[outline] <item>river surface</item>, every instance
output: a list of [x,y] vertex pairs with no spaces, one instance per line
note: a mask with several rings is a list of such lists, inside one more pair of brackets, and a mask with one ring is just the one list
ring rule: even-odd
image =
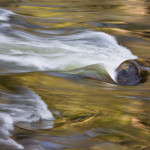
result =
[[132,86],[121,86],[116,84],[116,68],[124,61],[129,59],[144,58],[150,58],[150,2],[147,0],[91,0],[71,0],[67,1],[61,0],[0,0],[0,149],[3,150],[99,150],[150,150],[150,81],[140,84]]

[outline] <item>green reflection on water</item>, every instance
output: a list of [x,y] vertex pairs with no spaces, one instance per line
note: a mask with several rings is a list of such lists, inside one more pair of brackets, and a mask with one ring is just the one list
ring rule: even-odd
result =
[[[78,80],[76,79],[70,80],[46,75],[42,73],[31,73],[29,74],[2,76],[0,78],[0,87],[1,91],[10,92],[16,91],[15,87],[22,85],[29,88],[40,95],[54,115],[56,119],[54,128],[50,130],[33,130],[32,125],[26,131],[26,126],[16,126],[15,130],[13,134],[13,138],[20,142],[23,139],[37,139],[41,141],[46,141],[59,144],[55,145],[57,150],[60,146],[65,145],[65,149],[81,149],[104,150],[118,150],[129,149],[140,150],[149,149],[150,135],[150,121],[149,117],[150,111],[150,97],[149,90],[150,82],[138,86],[126,87],[117,86],[101,82],[95,80],[85,79]],[[17,26],[14,25],[15,21],[11,24],[15,29],[22,30],[40,36],[45,36],[47,31],[52,30],[56,31],[60,30],[67,29],[62,35],[71,33],[76,29],[86,29],[90,30],[103,31],[113,35],[117,36],[121,43],[126,46],[133,49],[131,50],[140,57],[150,57],[149,50],[149,22],[149,6],[147,1],[135,0],[128,0],[124,1],[120,0],[110,1],[95,0],[79,1],[67,1],[59,0],[55,1],[45,0],[41,1],[37,0],[19,1],[2,0],[0,3],[1,6],[24,16],[24,20],[31,24],[27,25],[22,23],[16,22]],[[40,33],[41,30],[46,32]],[[66,146],[73,146],[67,148]]]
[[[83,147],[88,146],[87,148],[96,149],[104,147],[111,150],[111,146],[117,149],[138,149],[149,146],[150,132],[149,109],[149,98],[147,98],[148,100],[144,100],[143,93],[146,97],[150,97],[149,96],[148,92],[146,96],[143,90],[143,86],[149,86],[149,82],[145,85],[129,87],[123,87],[107,84],[101,82],[88,79],[78,80],[70,80],[47,75],[40,73],[31,73],[15,76],[1,77],[1,86],[6,89],[13,90],[13,86],[22,85],[29,88],[41,96],[48,106],[53,113],[56,119],[54,128],[50,130],[40,130],[37,132],[32,131],[32,124],[31,127],[31,131],[21,130],[16,129],[16,137],[19,141],[20,132],[26,136],[34,139],[47,140],[63,144],[68,145]],[[74,140],[74,134],[80,134],[75,138],[78,138]],[[79,136],[83,137],[80,142],[78,140]],[[62,136],[66,136],[64,141],[62,140]],[[39,137],[40,134],[44,137]],[[85,142],[88,143],[86,146]]]

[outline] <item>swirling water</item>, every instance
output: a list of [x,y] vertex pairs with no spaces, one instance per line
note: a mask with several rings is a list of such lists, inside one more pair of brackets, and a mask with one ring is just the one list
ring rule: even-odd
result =
[[149,49],[149,1],[132,0],[122,1],[118,0],[112,1],[97,0],[91,1],[65,1],[61,0],[55,1],[46,0],[42,1],[38,0],[34,1],[27,0],[9,1],[0,1],[0,95],[0,144],[3,150],[20,149],[31,150],[67,149],[116,150],[132,149],[138,150],[142,149],[146,150],[150,149],[150,110],[149,80],[144,84],[133,86],[121,86],[114,84],[116,75],[115,70],[123,61],[140,57],[147,58],[150,56]]

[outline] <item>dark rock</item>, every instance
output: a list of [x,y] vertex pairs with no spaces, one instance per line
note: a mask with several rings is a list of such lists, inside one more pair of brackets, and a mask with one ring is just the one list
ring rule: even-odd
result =
[[149,73],[150,67],[150,60],[148,59],[136,59],[132,60],[128,60],[123,62],[116,70],[117,74],[117,78],[116,79],[118,84],[123,85],[133,85],[145,82],[147,79]]

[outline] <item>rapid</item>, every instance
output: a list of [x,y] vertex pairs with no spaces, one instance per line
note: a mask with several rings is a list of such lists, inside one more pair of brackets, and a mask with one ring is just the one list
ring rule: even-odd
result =
[[[116,85],[116,70],[119,65],[126,60],[140,58],[138,57],[147,58],[150,56],[149,49],[149,9],[147,1],[142,2],[134,0],[137,5],[136,7],[133,1],[129,0],[125,2],[115,0],[114,2],[108,1],[72,1],[67,2],[60,0],[55,2],[46,0],[42,1],[19,0],[13,1],[0,1],[0,103],[0,145],[3,150],[40,150],[61,149],[68,150],[81,149],[97,150],[95,149],[114,150],[124,150],[128,149],[133,150],[148,150],[150,147],[149,143],[150,135],[150,113],[149,109],[150,105],[149,81],[141,85],[129,86],[122,86]],[[142,13],[135,10],[140,9]]]

